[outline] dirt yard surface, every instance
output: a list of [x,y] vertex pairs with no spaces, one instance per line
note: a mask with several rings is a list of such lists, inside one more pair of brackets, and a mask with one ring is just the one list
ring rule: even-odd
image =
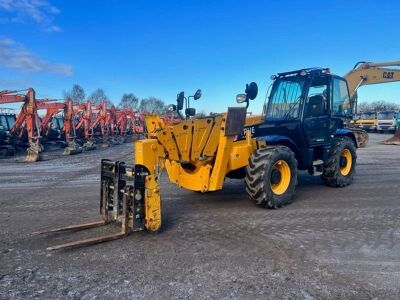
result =
[[181,189],[167,182],[167,178],[163,175],[161,187],[163,203],[163,230],[159,234],[135,233],[124,239],[79,249],[47,252],[46,247],[107,232],[118,231],[116,227],[97,228],[86,232],[37,236],[31,234],[46,228],[95,220],[98,218],[99,185],[99,166],[101,157],[132,162],[132,143],[66,157],[59,156],[60,152],[47,153],[42,162],[30,164],[15,162],[9,159],[0,161],[0,299],[58,299],[62,298],[77,299],[157,299],[161,298],[198,299],[214,298],[223,299],[400,299],[400,147],[379,144],[389,135],[372,134],[367,148],[358,150],[357,173],[353,184],[345,188],[331,188],[324,186],[318,177],[300,175],[295,202],[279,210],[260,209],[248,200],[242,181],[228,179],[222,192],[200,194]]

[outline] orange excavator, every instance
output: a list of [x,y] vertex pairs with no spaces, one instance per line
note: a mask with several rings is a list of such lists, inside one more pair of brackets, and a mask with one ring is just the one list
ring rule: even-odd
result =
[[62,125],[60,124],[61,129],[63,138],[66,142],[66,146],[63,153],[65,155],[71,155],[83,152],[82,149],[76,142],[75,137],[76,137],[75,130],[73,103],[71,99],[68,99],[64,102],[55,102],[49,99],[42,99],[37,101],[37,109],[46,109],[46,113],[41,122],[40,127],[40,131],[42,136],[48,138],[50,134],[51,128],[55,121],[59,121],[55,116],[61,112],[63,113],[62,120]]
[[83,145],[83,150],[87,151],[92,150],[96,148],[94,139],[93,135],[93,131],[91,126],[93,118],[93,112],[91,100],[87,100],[86,102],[78,104],[79,105],[74,105],[74,113],[78,116],[78,120],[76,126],[75,125],[76,131],[82,132],[80,135],[85,141]]
[[120,144],[120,142],[115,138],[118,133],[116,130],[117,117],[115,107],[112,105],[110,109],[107,108],[107,101],[103,100],[100,104],[95,105],[92,111],[93,115],[95,116],[92,120],[90,127],[93,135],[97,134],[97,135],[101,136],[103,143],[102,147],[107,147],[111,144]]
[[117,121],[116,125],[119,137],[123,143],[129,135],[134,135],[138,138],[144,134],[144,118],[145,118],[143,114],[138,113],[131,109],[116,110]]
[[[10,134],[22,139],[26,133],[29,146],[27,149],[27,155],[25,159],[26,162],[33,162],[41,160],[41,153],[43,149],[41,142],[41,138],[39,126],[39,118],[37,112],[37,104],[34,88],[29,88],[25,90],[10,90],[0,91],[0,104],[22,103],[20,112],[17,116],[15,122],[10,130]],[[26,94],[22,94],[21,92],[26,92]]]

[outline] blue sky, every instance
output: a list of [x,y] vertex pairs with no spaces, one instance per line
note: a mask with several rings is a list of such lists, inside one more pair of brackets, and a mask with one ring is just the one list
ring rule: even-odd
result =
[[[162,99],[167,103],[174,103],[178,91],[185,90],[188,95],[201,88],[204,96],[194,105],[198,110],[213,111],[224,111],[228,105],[235,105],[235,95],[243,90],[246,82],[256,81],[260,89],[259,96],[251,104],[251,111],[260,113],[271,75],[279,72],[306,67],[319,66],[330,67],[335,74],[344,75],[359,60],[376,61],[400,60],[400,45],[398,20],[400,13],[400,1],[346,1],[153,1],[121,1],[0,0],[0,89],[34,87],[40,97],[60,97],[63,91],[78,83],[83,86],[88,94],[98,87],[104,88],[113,102],[118,103],[123,92],[133,92],[139,97],[155,96]],[[360,99],[365,101],[384,100],[400,102],[400,82],[361,88],[359,92]]]

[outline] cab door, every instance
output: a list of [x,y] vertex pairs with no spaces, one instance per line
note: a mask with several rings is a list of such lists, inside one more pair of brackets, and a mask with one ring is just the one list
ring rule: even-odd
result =
[[307,142],[309,147],[322,146],[330,143],[331,135],[331,120],[329,110],[330,89],[329,88],[330,82],[329,77],[322,77],[314,78],[311,82],[304,107],[303,118],[303,128]]

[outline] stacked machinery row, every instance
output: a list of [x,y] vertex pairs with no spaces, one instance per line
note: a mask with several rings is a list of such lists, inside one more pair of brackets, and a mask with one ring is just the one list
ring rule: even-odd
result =
[[0,91],[0,104],[22,103],[20,111],[17,115],[10,109],[0,109],[0,150],[2,155],[13,155],[18,147],[27,147],[27,154],[26,161],[35,161],[40,160],[40,153],[46,148],[42,145],[58,144],[65,147],[64,154],[68,155],[78,153],[84,150],[94,149],[94,145],[100,141],[105,145],[123,143],[128,135],[143,135],[144,116],[130,109],[116,109],[112,104],[110,108],[105,100],[98,104],[94,104],[89,100],[83,103],[75,103],[70,99],[63,101],[52,99],[37,99],[33,88],[25,90],[13,91]]

